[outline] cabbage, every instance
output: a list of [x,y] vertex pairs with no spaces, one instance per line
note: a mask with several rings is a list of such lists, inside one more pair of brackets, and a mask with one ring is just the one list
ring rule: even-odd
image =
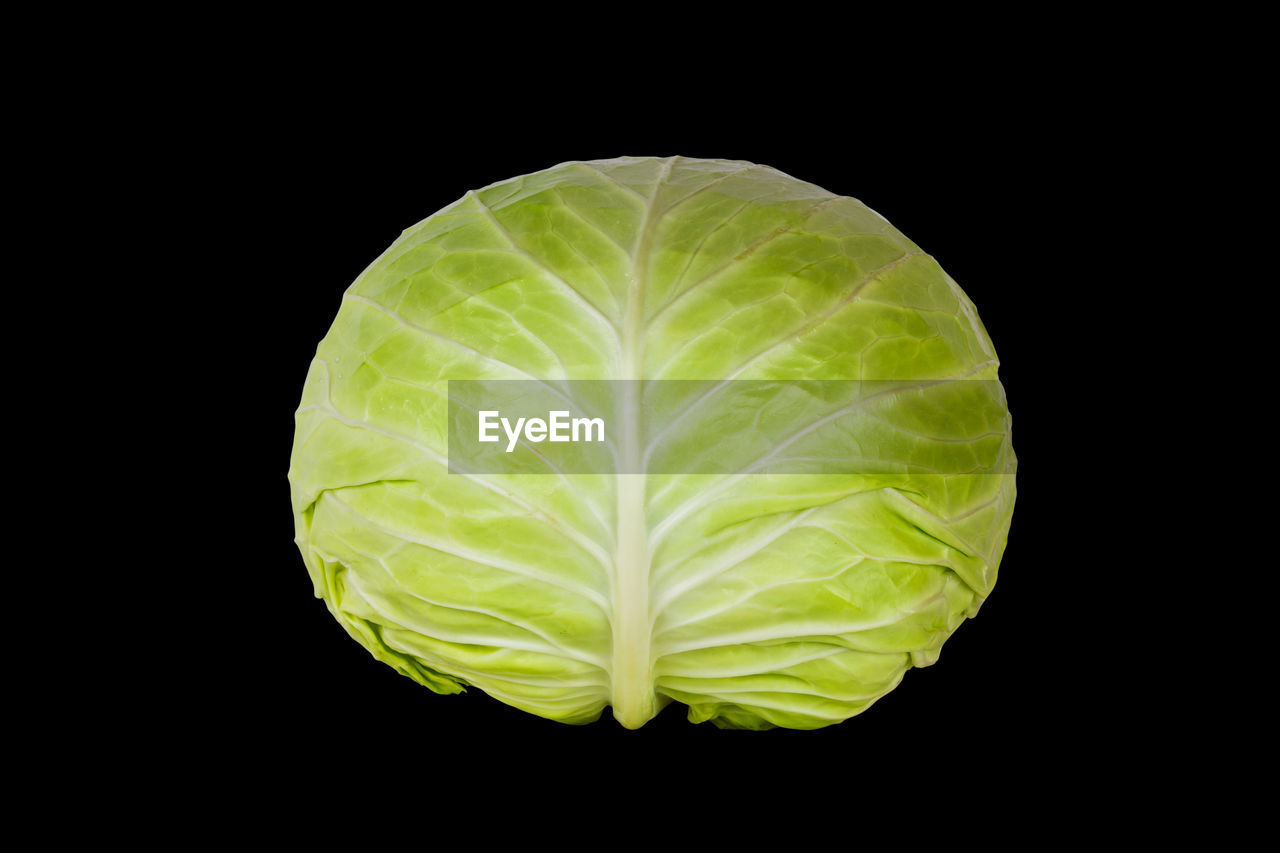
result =
[[[305,379],[289,475],[297,541],[317,594],[348,633],[380,660],[437,693],[456,693],[471,685],[523,711],[571,724],[594,721],[607,705],[624,726],[637,729],[672,700],[687,705],[689,720],[733,728],[819,728],[855,716],[896,686],[909,668],[933,664],[945,639],[980,607],[995,581],[1014,505],[1016,464],[995,352],[970,300],[932,258],[862,203],[752,163],[672,157],[570,162],[469,193],[405,233],[351,285]],[[586,407],[587,387],[619,388],[623,403],[595,400],[612,418],[607,469],[592,467],[590,445],[555,445],[580,467],[560,468],[525,436],[501,468],[517,441],[482,445],[492,467],[462,464],[460,389],[470,383],[490,391],[509,382]],[[791,468],[741,464],[806,434],[826,456],[788,452]],[[733,402],[702,405],[719,393]]]

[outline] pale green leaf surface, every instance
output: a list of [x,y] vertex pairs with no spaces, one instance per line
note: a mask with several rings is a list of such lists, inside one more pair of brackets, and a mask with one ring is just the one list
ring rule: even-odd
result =
[[[408,230],[352,284],[305,380],[290,471],[297,541],[318,594],[347,631],[379,659],[438,693],[472,685],[517,708],[566,723],[590,722],[608,705],[626,726],[640,726],[670,700],[688,704],[690,720],[746,728],[826,726],[857,714],[896,685],[908,668],[934,663],[944,641],[991,593],[1013,510],[1015,463],[1004,396],[955,408],[941,425],[908,393],[884,396],[818,437],[888,465],[973,459],[970,474],[930,474],[917,467],[871,474],[464,475],[447,471],[447,381],[465,379],[536,379],[556,392],[564,381],[585,379],[996,380],[997,357],[972,304],[932,258],[863,204],[755,164],[682,158],[623,158],[562,165],[479,190]],[[669,435],[678,436],[702,415],[692,399],[670,418]]]

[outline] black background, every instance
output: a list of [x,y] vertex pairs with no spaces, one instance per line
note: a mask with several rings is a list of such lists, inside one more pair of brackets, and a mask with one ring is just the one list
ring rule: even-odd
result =
[[[216,446],[217,498],[235,503],[214,543],[193,558],[213,573],[202,594],[212,606],[198,695],[180,710],[214,722],[173,733],[179,743],[201,736],[264,776],[311,761],[372,778],[420,763],[474,768],[477,754],[500,755],[511,772],[542,774],[550,768],[590,768],[618,759],[655,766],[666,760],[849,773],[894,766],[943,780],[973,764],[1032,774],[1079,759],[1080,752],[1126,725],[1098,683],[1115,670],[1105,637],[1081,628],[1098,619],[1071,579],[1079,558],[1067,533],[1080,506],[1080,461],[1066,448],[1074,410],[1064,396],[1078,351],[1079,239],[1093,227],[1091,138],[1098,128],[1078,120],[1065,100],[1043,110],[1015,99],[991,105],[954,91],[842,126],[819,120],[782,98],[768,105],[773,121],[713,102],[642,101],[620,116],[599,102],[567,104],[547,115],[500,111],[472,115],[453,105],[360,115],[286,99],[230,113],[232,120],[209,130],[218,143],[203,166],[209,199],[237,213],[216,231],[216,283],[203,299],[223,333],[197,344],[233,416],[220,426]],[[972,298],[1001,358],[1019,460],[1018,500],[998,583],[977,618],[960,626],[933,667],[909,671],[901,685],[859,717],[820,731],[733,732],[688,723],[676,703],[639,731],[626,731],[608,715],[588,727],[568,727],[511,709],[473,689],[459,696],[437,696],[376,661],[345,634],[316,598],[294,542],[286,477],[297,403],[309,362],[351,281],[405,229],[472,189],[568,160],[669,154],[754,161],[867,203],[934,256]],[[1105,349],[1112,334],[1104,315],[1091,326],[1090,345]]]

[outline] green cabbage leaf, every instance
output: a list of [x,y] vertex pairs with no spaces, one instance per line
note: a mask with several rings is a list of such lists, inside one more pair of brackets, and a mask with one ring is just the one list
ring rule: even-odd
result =
[[[1014,505],[1016,464],[995,351],[970,301],[936,261],[864,204],[752,163],[671,157],[572,162],[475,191],[408,230],[351,285],[305,379],[289,473],[297,541],[316,591],[342,626],[378,659],[439,694],[473,687],[527,712],[567,723],[593,722],[607,708],[626,727],[640,727],[672,700],[687,705],[690,720],[734,728],[820,728],[855,716],[897,685],[909,668],[933,664],[944,641],[992,592]],[[825,447],[869,463],[859,471],[778,473],[743,467],[720,473],[646,472],[655,437],[622,423],[614,449],[634,463],[625,473],[467,473],[449,465],[449,381],[524,380],[557,392],[575,380],[862,381],[898,383],[842,429],[824,435]],[[683,399],[666,410],[656,437],[669,444],[693,434],[698,399]],[[932,395],[931,388],[980,388],[981,403]]]

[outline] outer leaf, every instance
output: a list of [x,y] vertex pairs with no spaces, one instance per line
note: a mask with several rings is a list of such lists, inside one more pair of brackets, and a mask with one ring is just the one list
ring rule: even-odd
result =
[[[854,716],[896,685],[908,668],[933,663],[944,640],[991,593],[1014,504],[1014,459],[1002,394],[992,407],[957,411],[946,435],[922,433],[910,399],[888,400],[844,438],[853,454],[872,442],[880,459],[902,459],[935,445],[982,447],[983,467],[976,474],[501,476],[448,474],[446,381],[464,379],[576,380],[581,379],[996,379],[996,355],[971,303],[935,261],[866,206],[757,164],[672,157],[567,163],[474,192],[405,232],[350,288],[306,378],[290,472],[298,541],[316,590],[345,629],[381,660],[439,693],[471,685],[531,713],[574,724],[595,720],[607,704],[624,726],[639,727],[671,699],[688,704],[690,719],[731,727],[820,727]],[[652,449],[630,434],[621,451],[643,461]],[[697,415],[694,407],[671,418],[673,436]]]

